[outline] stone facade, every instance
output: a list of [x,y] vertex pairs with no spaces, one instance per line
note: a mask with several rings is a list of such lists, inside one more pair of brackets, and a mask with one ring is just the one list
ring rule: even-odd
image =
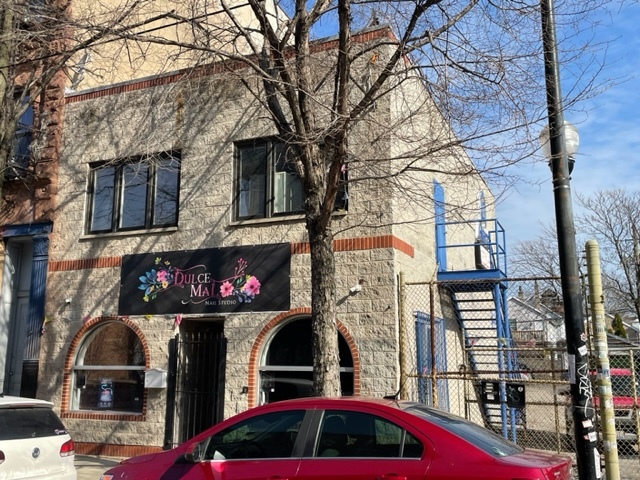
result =
[[[243,85],[243,73],[209,70],[206,75],[183,72],[67,94],[58,173],[58,192],[55,222],[50,241],[45,318],[41,352],[38,396],[55,402],[73,435],[79,453],[91,452],[115,455],[131,455],[161,449],[166,439],[167,389],[145,389],[141,414],[73,409],[72,370],[90,333],[107,321],[123,322],[136,333],[144,349],[144,368],[170,369],[169,344],[179,330],[176,315],[144,315],[118,316],[122,260],[124,255],[283,243],[291,245],[290,311],[185,316],[184,320],[212,320],[222,325],[226,346],[223,412],[224,418],[259,404],[259,368],[274,333],[289,320],[310,316],[310,261],[304,219],[298,214],[271,220],[237,221],[233,217],[234,142],[274,135],[273,126],[263,108]],[[433,202],[426,202],[435,178],[447,186],[448,202],[460,206],[457,217],[477,218],[476,197],[479,190],[491,195],[480,177],[471,176],[449,181],[447,174],[471,164],[462,151],[454,159],[450,152],[440,158],[422,160],[439,164],[440,174],[423,171],[397,185],[383,180],[379,175],[349,185],[349,212],[336,214],[334,220],[339,329],[352,357],[354,394],[378,397],[398,391],[400,378],[400,342],[398,300],[398,274],[405,271],[410,278],[423,280],[436,272]],[[87,180],[92,164],[165,151],[181,151],[179,221],[177,227],[105,234],[87,234]],[[383,158],[390,168],[395,156],[406,156],[418,138],[438,132],[444,127],[417,81],[406,82],[372,111],[353,131],[352,147],[359,159]],[[466,226],[452,233],[451,239],[473,241],[473,230]],[[365,178],[369,167],[364,160],[353,173]],[[458,338],[450,325],[452,349]],[[349,289],[357,283],[363,288],[354,295]],[[468,258],[451,259],[462,265]],[[384,58],[383,48],[376,53]]]

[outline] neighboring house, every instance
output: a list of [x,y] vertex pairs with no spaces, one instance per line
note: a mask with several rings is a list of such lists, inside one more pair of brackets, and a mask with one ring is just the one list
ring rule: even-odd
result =
[[564,318],[543,303],[542,298],[536,288],[536,293],[529,297],[525,297],[520,290],[517,296],[511,296],[508,300],[509,321],[512,335],[516,347],[522,349],[517,352],[521,370],[533,371],[534,376],[543,377],[555,371],[561,371],[567,368],[566,348]]
[[[58,159],[60,151],[64,87],[67,77],[63,72],[51,72],[51,78],[41,89],[38,82],[44,68],[41,63],[35,62],[26,66],[21,64],[14,66],[10,73],[15,81],[3,94],[13,94],[13,102],[5,97],[2,104],[4,121],[16,120],[12,149],[2,170],[2,196],[0,208],[0,318],[0,393],[34,397],[37,391],[40,363],[41,333],[45,307],[47,266],[56,205]],[[23,40],[30,35],[30,29],[36,27],[30,14],[36,5],[20,3],[14,13],[18,16],[14,25],[21,33]],[[43,43],[34,35],[30,42],[43,49]],[[56,50],[44,45],[49,54]]]
[[[17,256],[31,268],[31,283],[3,283],[3,306],[12,312],[24,303],[30,314],[19,313],[9,327],[12,336],[34,344],[38,397],[54,401],[76,441],[76,451],[125,456],[155,451],[182,441],[221,419],[262,403],[309,394],[311,381],[310,262],[299,181],[284,159],[286,155],[262,106],[245,87],[249,72],[213,67],[174,72],[84,88],[81,82],[64,96],[63,135],[55,156],[57,188],[48,199],[56,203],[55,214],[21,219],[2,231],[9,248],[15,235],[29,250]],[[395,393],[399,388],[398,273],[403,272],[409,280],[422,280],[436,269],[436,233],[432,222],[415,223],[435,208],[432,202],[408,208],[403,186],[375,180],[349,183],[347,168],[334,219],[339,340],[342,393],[379,396]],[[419,129],[436,113],[418,77],[406,79],[397,90],[381,100],[352,134],[351,146],[361,159],[381,159],[411,151],[406,130],[402,138],[388,134],[387,127],[410,113]],[[472,220],[479,216],[470,209],[482,191],[483,209],[494,202],[480,175],[454,178],[423,171],[410,180],[439,190],[440,208],[465,207]],[[377,56],[386,56],[392,32],[384,26],[352,36],[364,48],[375,47]],[[449,238],[474,243],[475,227],[461,225]],[[462,150],[456,158],[441,159],[444,172],[448,162],[472,166]],[[313,44],[319,56],[335,47],[331,40]],[[451,255],[456,265],[473,264],[475,259]],[[421,109],[409,111],[416,103],[405,98],[420,99]],[[14,328],[28,317],[27,330]],[[5,273],[13,269],[5,256]]]
[[512,336],[517,345],[535,347],[555,347],[565,340],[564,318],[550,309],[540,302],[527,301],[518,297],[509,297],[509,320],[512,330]]
[[[509,320],[511,325],[513,338],[517,347],[528,348],[540,347],[548,349],[558,348],[553,359],[557,360],[553,368],[562,369],[566,367],[563,361],[566,346],[564,318],[546,306],[541,302],[539,294],[526,299],[521,293],[516,297],[509,297]],[[607,345],[609,356],[618,356],[628,354],[632,350],[636,351],[640,350],[640,344],[632,339],[619,337],[607,332]],[[540,358],[527,358],[527,352],[519,352],[519,359],[530,368],[542,370],[547,370],[552,367],[548,364],[542,364]],[[605,322],[609,328],[614,316],[606,313]],[[586,328],[588,332],[592,328]],[[591,322],[590,318],[585,320]]]
[[624,356],[628,356],[632,350],[636,356],[640,353],[640,342],[639,342],[628,337],[624,338],[611,333],[607,333],[608,352],[610,357],[615,356],[619,357]]
[[628,340],[638,343],[640,343],[640,322],[636,319],[632,319],[630,320],[623,320],[623,325],[624,325]]

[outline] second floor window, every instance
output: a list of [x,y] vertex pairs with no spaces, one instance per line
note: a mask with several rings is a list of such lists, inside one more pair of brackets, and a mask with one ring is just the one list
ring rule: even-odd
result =
[[266,218],[283,214],[302,213],[304,209],[304,196],[302,184],[296,172],[293,164],[284,145],[275,141],[265,140],[248,143],[236,144],[237,161],[236,176],[236,215],[238,219],[261,218]]
[[34,112],[33,107],[30,103],[30,98],[26,97],[19,103],[21,104],[18,108],[23,109],[26,105],[26,108],[18,120],[16,127],[13,143],[13,149],[11,161],[14,167],[20,168],[24,169],[28,167],[31,154],[30,148],[32,140],[32,132],[34,124]]
[[103,163],[92,167],[90,179],[90,196],[89,233],[100,233],[157,228],[177,225],[180,175],[180,153],[171,152],[130,159],[121,163]]

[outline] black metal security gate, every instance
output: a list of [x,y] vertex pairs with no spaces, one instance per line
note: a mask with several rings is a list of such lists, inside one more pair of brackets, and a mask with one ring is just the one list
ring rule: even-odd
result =
[[167,394],[167,408],[165,442],[165,448],[170,448],[183,442],[223,419],[224,395],[224,376],[226,361],[226,340],[223,334],[223,323],[219,321],[185,321],[181,324],[180,332],[170,343],[170,367]]

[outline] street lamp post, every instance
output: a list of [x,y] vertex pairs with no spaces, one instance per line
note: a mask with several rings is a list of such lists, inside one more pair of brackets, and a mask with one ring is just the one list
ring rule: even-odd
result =
[[540,0],[548,118],[548,133],[541,133],[541,143],[548,146],[549,164],[552,172],[560,269],[564,310],[574,434],[579,480],[594,480],[600,477],[599,455],[596,448],[597,435],[594,429],[591,385],[589,379],[589,365],[583,314],[583,306],[576,247],[570,184],[569,156],[575,154],[578,144],[577,131],[566,124],[563,119],[555,29],[553,0]]

